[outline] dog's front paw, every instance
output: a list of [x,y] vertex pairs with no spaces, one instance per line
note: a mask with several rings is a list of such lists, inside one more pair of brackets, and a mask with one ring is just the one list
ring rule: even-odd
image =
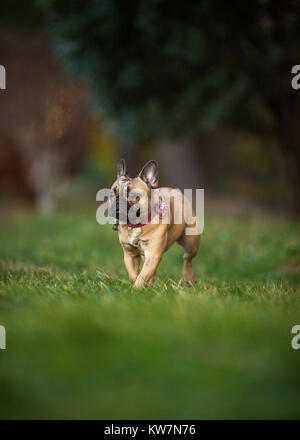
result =
[[153,282],[154,280],[154,276],[149,279],[146,279],[140,275],[137,278],[135,284],[134,282],[134,287],[137,288],[150,286]]
[[135,288],[138,288],[146,286],[146,283],[142,278],[138,277],[135,282],[134,285]]
[[193,287],[195,285],[196,281],[196,279],[192,280],[184,280],[184,281],[188,288],[189,287]]

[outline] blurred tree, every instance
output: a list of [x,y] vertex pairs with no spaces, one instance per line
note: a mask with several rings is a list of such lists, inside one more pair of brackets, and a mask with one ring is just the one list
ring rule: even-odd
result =
[[1,0],[1,4],[0,25],[1,29],[6,29],[6,30],[11,28],[15,31],[23,31],[29,29],[33,29],[37,30],[42,28],[42,12],[36,4],[36,0],[28,0],[25,2],[21,2],[18,0]]
[[98,0],[39,0],[48,21],[50,30],[56,38],[60,52],[73,72],[88,79],[94,89],[99,109],[103,110],[110,115],[123,137],[129,140],[148,140],[154,136],[197,136],[201,131],[213,129],[219,125],[232,124],[262,135],[266,145],[277,160],[279,169],[289,182],[294,209],[300,213],[300,154],[299,93],[291,88],[291,70],[293,65],[299,64],[300,42],[299,5],[296,0],[284,0],[280,2],[254,0],[246,5],[242,1],[220,2],[216,0],[193,0],[186,2],[175,0],[132,0],[127,2],[119,0],[106,1]]
[[6,177],[1,177],[0,182],[4,187],[3,195],[7,196],[9,188],[13,193],[13,188],[7,176],[18,186],[26,184],[29,190],[25,192],[33,195],[37,208],[44,213],[52,212],[54,205],[54,193],[59,184],[75,173],[81,165],[89,142],[89,133],[90,117],[85,88],[68,77],[57,62],[49,45],[49,38],[44,35],[33,35],[23,34],[22,39],[17,35],[9,33],[0,33],[0,57],[9,72],[7,89],[1,93],[0,108],[0,157],[3,161],[0,172],[4,169]]

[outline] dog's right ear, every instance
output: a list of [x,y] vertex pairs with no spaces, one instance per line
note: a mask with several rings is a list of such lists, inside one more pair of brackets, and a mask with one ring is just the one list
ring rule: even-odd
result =
[[158,184],[158,165],[156,161],[155,160],[151,160],[146,163],[141,171],[140,170],[139,176],[146,184],[151,186],[153,188],[157,188]]
[[124,159],[121,159],[117,166],[117,178],[119,178],[125,175],[126,173],[126,164]]

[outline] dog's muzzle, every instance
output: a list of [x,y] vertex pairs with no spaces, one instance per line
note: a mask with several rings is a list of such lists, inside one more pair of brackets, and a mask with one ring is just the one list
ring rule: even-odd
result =
[[108,215],[111,217],[115,218],[123,223],[127,223],[128,219],[128,211],[130,207],[126,199],[119,197],[117,197],[111,204],[108,210]]
[[131,206],[126,199],[122,198],[123,197],[118,197],[113,201],[108,209],[108,215],[111,217],[116,218],[117,221],[126,224],[130,224],[130,223],[134,224],[140,222],[140,212],[141,212],[139,207]]

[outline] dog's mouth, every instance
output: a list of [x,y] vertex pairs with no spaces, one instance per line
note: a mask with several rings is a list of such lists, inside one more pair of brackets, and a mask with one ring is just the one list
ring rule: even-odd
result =
[[119,198],[116,198],[111,204],[108,210],[108,214],[109,216],[117,219],[118,221],[127,222],[128,212],[128,208],[127,203],[121,202],[120,202]]
[[108,216],[115,218],[119,222],[126,224],[133,224],[133,225],[141,223],[141,211],[140,207],[136,206],[136,207],[131,205],[125,200],[121,200],[118,198],[111,204],[108,210]]

